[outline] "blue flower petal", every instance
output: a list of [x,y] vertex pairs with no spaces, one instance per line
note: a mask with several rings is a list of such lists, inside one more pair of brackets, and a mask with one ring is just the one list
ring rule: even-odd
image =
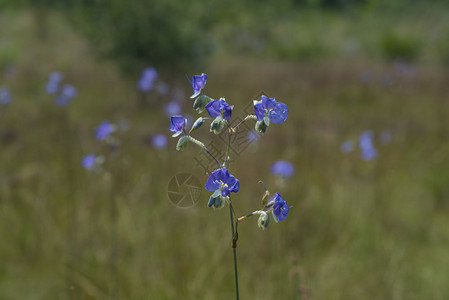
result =
[[277,103],[276,103],[275,107],[271,113],[269,117],[272,122],[275,123],[282,123],[287,119],[288,115],[288,108],[286,104],[279,102]]
[[187,120],[181,115],[174,115],[176,116],[172,116],[170,122],[170,131],[175,132],[182,132],[183,129],[186,124]]
[[219,116],[220,114],[220,105],[218,100],[213,100],[206,105],[206,109],[211,117],[214,118]]
[[207,74],[203,73],[200,75],[194,75],[192,78],[192,86],[194,94],[190,97],[193,98],[194,98],[200,94],[202,89],[205,87],[207,80]]
[[288,205],[286,201],[282,198],[280,194],[276,192],[274,200],[273,211],[272,211],[275,221],[281,221],[286,219],[288,215],[290,207]]
[[258,122],[259,121],[263,120],[265,114],[263,102],[261,101],[254,101],[254,106],[255,114],[257,118]]

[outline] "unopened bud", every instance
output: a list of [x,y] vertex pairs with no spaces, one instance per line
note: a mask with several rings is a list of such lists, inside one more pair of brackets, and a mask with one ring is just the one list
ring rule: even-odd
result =
[[216,133],[214,134],[219,134],[224,128],[226,124],[226,120],[223,119],[222,116],[218,116],[218,117],[214,119],[214,120],[211,124],[210,131]]
[[263,134],[266,132],[267,127],[268,127],[264,121],[265,120],[260,120],[262,121],[257,121],[255,125],[255,129],[258,133]]
[[205,95],[200,95],[200,96],[196,98],[193,104],[193,109],[195,109],[198,113],[202,113],[204,111],[205,107],[212,99],[209,97]]
[[188,145],[190,141],[190,137],[188,136],[182,136],[178,141],[176,146],[176,150],[181,151],[185,150],[185,149]]

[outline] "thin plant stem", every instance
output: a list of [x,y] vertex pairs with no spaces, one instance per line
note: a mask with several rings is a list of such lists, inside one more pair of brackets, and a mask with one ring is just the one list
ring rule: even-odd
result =
[[234,230],[234,217],[232,205],[230,205],[230,210],[229,208],[230,214],[231,230],[233,243],[232,246],[233,250],[234,270],[235,284],[236,296],[236,300],[239,300],[239,294],[238,275],[238,268],[237,259],[236,246],[237,236],[235,231]]

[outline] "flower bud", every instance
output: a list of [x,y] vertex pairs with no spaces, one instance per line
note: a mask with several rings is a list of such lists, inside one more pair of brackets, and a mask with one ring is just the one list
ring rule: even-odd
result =
[[207,119],[209,118],[199,117],[194,123],[192,126],[192,128],[190,130],[191,133],[192,131],[197,129],[203,125],[206,119]]
[[260,228],[264,229],[268,227],[269,223],[269,215],[264,211],[256,211],[255,214],[259,214],[258,225]]
[[226,120],[224,120],[222,116],[218,116],[218,117],[214,119],[214,120],[211,124],[210,131],[216,133],[214,134],[219,134],[224,128],[226,124]]
[[263,134],[266,132],[267,127],[268,127],[264,121],[265,120],[260,120],[262,121],[257,121],[255,125],[255,129],[258,133]]
[[216,190],[210,197],[208,203],[208,207],[213,207],[214,209],[218,209],[224,207],[225,204],[228,197],[223,197],[220,190]]
[[202,113],[204,111],[205,107],[212,99],[209,97],[205,95],[200,95],[200,96],[196,98],[193,104],[193,109],[195,109],[198,113]]
[[176,146],[176,150],[181,151],[185,150],[190,141],[190,137],[188,136],[182,136],[178,141]]
[[262,204],[263,206],[267,205],[268,201],[269,197],[270,199],[270,194],[268,190],[266,190],[262,198]]

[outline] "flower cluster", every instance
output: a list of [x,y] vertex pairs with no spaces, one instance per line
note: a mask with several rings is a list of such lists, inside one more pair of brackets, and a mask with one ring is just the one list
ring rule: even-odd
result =
[[[121,120],[117,125],[110,122],[106,120],[104,120],[95,128],[94,133],[95,139],[106,144],[110,154],[117,154],[119,147],[119,143],[118,138],[114,135],[119,131],[125,131],[129,129],[129,125],[127,120]],[[101,171],[102,167],[106,160],[105,156],[92,153],[90,153],[81,158],[81,164],[86,170],[98,172]]]
[[[194,75],[191,82],[193,91],[192,100],[194,98],[193,107],[200,115],[206,109],[208,117],[199,116],[191,127],[187,129],[187,118],[177,113],[171,116],[169,129],[173,133],[172,137],[179,137],[176,147],[177,150],[183,150],[191,143],[195,144],[203,149],[214,158],[218,166],[209,176],[205,184],[205,189],[212,192],[208,202],[208,206],[216,209],[221,208],[228,202],[233,212],[231,193],[237,193],[240,189],[240,181],[226,169],[229,158],[229,146],[223,163],[221,162],[208,151],[204,144],[191,136],[192,132],[200,128],[210,118],[210,133],[219,134],[227,128],[229,136],[235,133],[238,126],[248,120],[255,120],[255,130],[260,133],[265,133],[272,122],[277,124],[285,122],[288,116],[288,109],[287,105],[263,94],[260,100],[254,100],[254,115],[249,115],[234,127],[229,126],[234,106],[229,104],[224,97],[213,98],[204,94],[207,81],[207,74],[203,73],[199,75]],[[262,208],[237,219],[237,223],[253,215],[259,215],[258,224],[263,229],[267,227],[270,219],[269,214],[270,212],[276,222],[286,219],[290,208],[280,194],[276,192],[274,196],[270,197],[270,192],[266,189],[262,199]],[[282,177],[291,177],[294,173],[294,168],[292,164],[286,161],[277,161],[271,168],[273,173]]]
[[59,72],[54,72],[49,75],[47,83],[45,87],[46,91],[50,94],[55,95],[55,103],[60,106],[67,106],[73,98],[77,96],[78,91],[73,85],[67,84],[61,85],[61,83],[64,78],[63,74]]
[[139,80],[137,85],[139,90],[146,92],[151,90],[154,88],[154,84],[158,76],[158,73],[156,69],[152,67],[145,68],[142,72],[141,78]]

